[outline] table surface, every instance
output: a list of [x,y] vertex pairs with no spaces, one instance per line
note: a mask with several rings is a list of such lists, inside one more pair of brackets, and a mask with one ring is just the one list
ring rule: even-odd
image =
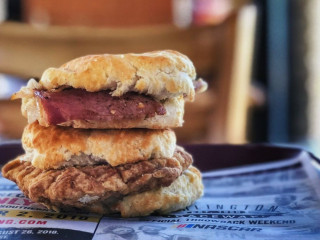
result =
[[[194,165],[202,171],[214,170],[260,163],[273,162],[294,157],[301,153],[302,150],[298,148],[283,147],[274,145],[262,144],[232,145],[224,144],[195,144],[191,145],[185,145],[184,148],[193,155]],[[14,158],[19,155],[23,154],[24,152],[20,142],[12,142],[8,143],[0,144],[0,163],[1,165]]]

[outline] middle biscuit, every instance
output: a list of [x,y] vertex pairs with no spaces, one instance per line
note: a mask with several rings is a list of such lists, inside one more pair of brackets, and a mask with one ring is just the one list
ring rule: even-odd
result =
[[110,130],[100,130],[80,129],[52,126],[46,128],[41,126],[36,122],[27,126],[23,132],[22,141],[23,148],[26,152],[22,160],[30,161],[34,167],[45,170],[50,169],[56,169],[69,166],[82,166],[93,165],[101,163],[107,163],[114,166],[157,158],[172,158],[176,147],[176,137],[174,131],[169,129],[153,130],[144,129]]

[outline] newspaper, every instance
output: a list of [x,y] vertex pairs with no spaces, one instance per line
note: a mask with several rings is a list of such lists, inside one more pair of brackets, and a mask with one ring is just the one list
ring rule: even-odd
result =
[[219,239],[282,239],[320,239],[320,166],[318,161],[302,150],[300,155],[292,159],[283,159],[274,163],[258,164],[244,167],[208,172],[203,174],[205,189],[204,196],[191,206],[183,210],[163,216],[156,215],[145,217],[124,219],[118,216],[108,217],[86,214],[55,213],[47,210],[39,204],[34,203],[23,195],[15,184],[1,177],[0,182],[0,239],[95,239],[136,240],[140,239],[151,240],[196,240]]

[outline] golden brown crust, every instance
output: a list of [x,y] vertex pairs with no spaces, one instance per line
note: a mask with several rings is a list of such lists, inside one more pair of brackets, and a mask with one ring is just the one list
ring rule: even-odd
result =
[[57,170],[41,170],[32,166],[29,162],[21,161],[20,157],[6,164],[2,169],[3,176],[15,182],[27,197],[36,202],[41,203],[53,209],[70,210],[89,210],[100,213],[109,213],[116,210],[112,206],[127,195],[152,190],[158,189],[162,186],[168,186],[181,175],[183,171],[189,167],[192,162],[192,157],[184,151],[177,150],[172,159],[156,159],[113,167],[109,165],[99,165],[79,167],[70,167]]
[[154,212],[161,214],[167,214],[167,213],[183,209],[192,204],[199,198],[203,195],[203,186],[199,170],[192,166],[187,170],[168,187],[162,187],[159,189],[130,195],[126,197],[115,206],[116,212],[120,212],[123,217],[128,217],[145,216],[149,215]]
[[167,129],[156,130],[140,129],[118,130],[100,130],[78,129],[63,127],[51,126],[46,128],[41,126],[37,122],[27,125],[23,133],[22,140],[23,147],[27,153],[25,159],[32,162],[32,165],[41,169],[55,169],[63,166],[69,162],[75,156],[87,155],[100,162],[106,162],[113,166],[145,160],[152,158],[172,158],[176,145],[176,137],[174,131]]
[[195,93],[192,81],[196,76],[195,69],[189,58],[178,52],[170,50],[143,53],[141,54],[122,54],[116,55],[108,54],[84,56],[70,61],[57,68],[49,68],[43,74],[40,81],[41,88],[49,90],[58,88],[62,86],[70,86],[76,88],[81,88],[91,92],[109,89],[113,91],[112,96],[120,96],[129,91],[133,91],[150,95],[158,99],[165,99],[181,95],[185,95],[187,100],[193,101]]

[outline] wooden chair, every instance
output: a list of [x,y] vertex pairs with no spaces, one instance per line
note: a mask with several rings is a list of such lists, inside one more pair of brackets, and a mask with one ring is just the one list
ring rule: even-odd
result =
[[187,29],[181,29],[171,26],[164,26],[118,29],[71,27],[51,27],[43,29],[38,29],[26,24],[8,23],[0,25],[0,72],[6,73],[25,78],[34,77],[40,77],[44,69],[54,66],[58,66],[67,61],[83,55],[101,53],[113,53],[142,52],[163,49],[175,49],[187,55],[194,62],[199,76],[205,78],[209,83],[209,89],[206,93],[198,95],[194,103],[186,105],[185,124],[183,128],[176,130],[179,142],[246,142],[246,131],[248,102],[255,22],[256,10],[253,6],[249,6],[232,15],[223,23],[217,26],[192,27]]

